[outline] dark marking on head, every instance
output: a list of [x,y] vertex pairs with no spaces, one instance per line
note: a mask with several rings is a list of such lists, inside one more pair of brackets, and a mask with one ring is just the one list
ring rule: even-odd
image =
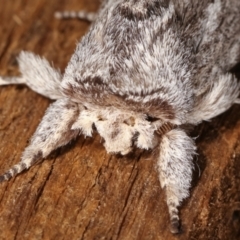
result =
[[117,8],[116,9],[116,13],[120,12],[119,13],[126,18],[133,21],[138,21],[143,20],[149,18],[153,16],[158,16],[162,14],[163,9],[167,8],[169,4],[169,0],[128,0],[123,3],[119,4]]
[[160,119],[155,117],[148,115],[146,116],[146,120],[150,122],[154,122],[159,120]]
[[100,86],[104,85],[104,80],[99,76],[88,76],[90,77],[86,77],[85,79],[77,80],[76,78],[76,82],[78,82],[80,84],[84,84],[88,83],[90,85],[95,86],[99,85]]
[[111,132],[111,136],[112,140],[113,140],[118,136],[120,132],[119,128],[115,127],[117,128],[113,128],[115,129]]

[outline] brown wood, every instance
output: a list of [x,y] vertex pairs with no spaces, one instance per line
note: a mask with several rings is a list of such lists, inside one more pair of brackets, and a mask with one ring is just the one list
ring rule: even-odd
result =
[[[169,231],[168,225],[169,219],[163,190],[161,190],[152,154],[147,152],[143,153],[136,151],[129,157],[110,156],[106,152],[98,135],[93,138],[85,138],[81,137],[75,142],[55,152],[43,162],[35,166],[11,180],[0,184],[0,239],[106,239],[159,239],[164,240],[177,239],[212,239],[231,240],[240,238],[240,106],[233,106],[229,111],[209,122],[202,124],[195,129],[192,135],[197,137],[198,155],[196,159],[196,169],[190,198],[185,201],[181,209],[183,233],[174,237]],[[20,0],[0,0],[0,75],[14,75],[18,73],[16,57],[22,49],[31,51],[45,57],[57,67],[63,70],[75,48],[77,40],[87,31],[89,24],[85,22],[76,20],[59,21],[53,18],[54,11],[60,10],[85,9],[93,12],[98,8],[99,2],[92,0],[36,0],[32,1]],[[0,88],[0,169],[1,173],[19,161],[21,154],[43,115],[50,101],[23,86],[9,86]]]

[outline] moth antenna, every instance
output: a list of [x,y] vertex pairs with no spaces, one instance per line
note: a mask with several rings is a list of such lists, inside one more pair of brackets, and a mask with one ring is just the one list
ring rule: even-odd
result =
[[83,20],[91,22],[95,20],[97,16],[97,14],[92,12],[80,11],[64,11],[60,12],[55,12],[54,16],[56,17],[54,18],[61,19],[75,19],[73,18]]

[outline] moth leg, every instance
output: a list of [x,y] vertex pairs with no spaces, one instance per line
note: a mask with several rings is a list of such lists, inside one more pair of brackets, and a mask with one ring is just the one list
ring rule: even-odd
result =
[[235,103],[240,103],[239,97],[239,91],[240,85],[234,75],[230,73],[221,74],[216,76],[216,79],[210,87],[207,93],[202,96],[194,107],[192,112],[190,113],[189,118],[190,122],[194,124],[198,123],[204,120],[208,120],[224,112],[228,109]]
[[21,77],[6,77],[0,76],[0,85],[4,85],[17,84],[24,84],[27,82]]
[[160,144],[160,153],[157,165],[158,166],[160,183],[162,188],[166,189],[166,199],[170,216],[170,229],[172,233],[179,233],[180,229],[179,216],[177,208],[183,200],[189,196],[189,189],[191,185],[193,166],[192,160],[195,153],[196,147],[194,141],[189,137],[186,134],[183,130],[179,129],[173,129],[167,133],[163,136]]
[[33,136],[29,145],[22,154],[21,161],[8,170],[6,173],[0,176],[0,182],[7,180],[20,173],[24,170],[30,167],[40,159],[44,158],[50,154],[55,149],[68,143],[73,139],[79,134],[79,130],[72,130],[71,127],[73,123],[76,119],[78,115],[78,108],[76,104],[71,102],[66,99],[60,99],[49,106],[42,120]]
[[62,76],[59,70],[53,69],[47,60],[36,55],[32,53],[22,51],[18,58],[19,65],[22,76],[18,77],[0,77],[0,85],[17,84],[25,84],[31,88],[34,91],[42,95],[51,99],[58,99],[62,97],[62,93],[61,92],[60,87]]
[[240,98],[238,98],[233,102],[236,104],[240,104]]
[[87,21],[92,22],[96,19],[97,15],[98,14],[93,12],[79,11],[63,11],[61,12],[55,12],[55,17],[59,19],[68,19],[72,18],[73,20],[73,18]]

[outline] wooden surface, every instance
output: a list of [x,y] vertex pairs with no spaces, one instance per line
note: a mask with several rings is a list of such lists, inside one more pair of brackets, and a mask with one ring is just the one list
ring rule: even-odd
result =
[[[148,239],[170,240],[175,239],[187,240],[210,239],[231,240],[240,239],[240,106],[233,106],[229,111],[207,123],[202,124],[195,129],[192,135],[197,137],[198,155],[195,161],[196,170],[194,174],[193,186],[190,198],[186,200],[181,208],[181,216],[183,228],[183,233],[175,237],[169,232],[168,225],[169,221],[164,192],[160,187],[152,153],[135,151],[130,157],[111,156],[106,153],[98,135],[85,139],[81,137],[74,143],[56,151],[43,162],[35,166],[8,182],[0,183],[0,239],[73,239]],[[0,0],[0,75],[14,75],[18,73],[16,57],[22,49],[31,51],[45,57],[57,67],[63,71],[69,59],[75,48],[77,40],[88,30],[88,23],[76,20],[59,21],[53,18],[54,11],[61,10],[83,9],[91,11],[97,10],[99,3],[93,0],[66,0],[60,1],[36,0],[32,1],[22,0]],[[0,169],[1,173],[19,161],[21,154],[43,115],[50,101],[23,86],[9,86],[0,88]]]

